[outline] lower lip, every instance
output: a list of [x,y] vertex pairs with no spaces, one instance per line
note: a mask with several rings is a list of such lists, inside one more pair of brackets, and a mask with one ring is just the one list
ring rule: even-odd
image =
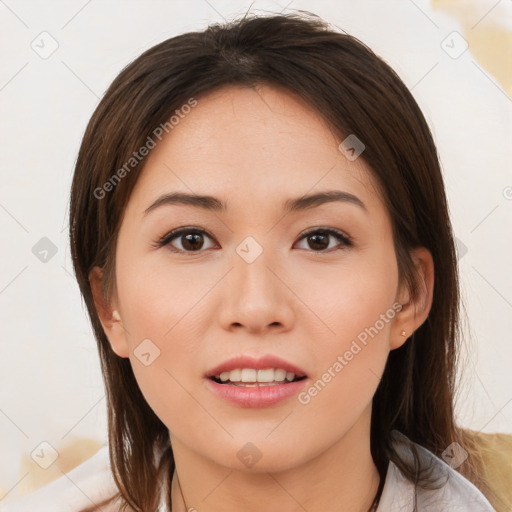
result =
[[206,378],[207,384],[210,390],[222,398],[231,403],[240,407],[251,408],[259,408],[268,407],[279,403],[299,393],[308,379],[292,382],[267,386],[262,386],[248,387],[225,384],[220,384],[210,378]]

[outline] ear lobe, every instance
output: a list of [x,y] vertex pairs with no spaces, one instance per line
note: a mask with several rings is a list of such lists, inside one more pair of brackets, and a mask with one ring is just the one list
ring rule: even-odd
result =
[[111,305],[105,297],[103,291],[103,271],[100,267],[96,266],[89,272],[89,280],[96,310],[101,323],[113,351],[120,357],[129,357],[129,350],[126,338],[126,332],[122,324],[121,319],[117,310],[112,308]]
[[417,287],[415,297],[404,285],[397,300],[403,307],[396,316],[391,334],[390,343],[390,349],[394,349],[402,346],[405,342],[424,322],[427,318],[432,306],[434,281],[434,267],[432,255],[425,247],[415,248],[411,253],[411,257],[415,265],[417,274]]

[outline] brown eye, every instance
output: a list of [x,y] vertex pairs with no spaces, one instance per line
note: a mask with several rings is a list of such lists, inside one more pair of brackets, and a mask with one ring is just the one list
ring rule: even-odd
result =
[[185,250],[189,250],[193,251],[201,249],[204,242],[204,238],[202,234],[193,232],[195,233],[190,233],[185,235],[181,235],[180,237],[182,241],[182,246]]
[[317,234],[308,235],[307,239],[309,245],[312,249],[319,250],[324,250],[328,248],[330,235],[323,233],[315,233]]
[[[209,235],[207,235],[205,231],[198,229],[192,229],[188,228],[172,232],[164,236],[158,243],[159,246],[170,246],[171,250],[178,252],[195,252],[204,249],[205,241],[207,239],[211,239]],[[205,247],[210,249],[211,247]]]
[[341,232],[331,229],[317,229],[303,235],[300,240],[305,240],[309,248],[313,249],[314,252],[322,252],[337,246],[330,245],[332,237],[338,241],[338,249],[342,249],[352,244],[348,236]]

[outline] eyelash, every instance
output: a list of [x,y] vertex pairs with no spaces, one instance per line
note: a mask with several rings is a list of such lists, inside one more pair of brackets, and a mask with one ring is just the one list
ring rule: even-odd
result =
[[[203,250],[191,251],[182,250],[171,246],[170,242],[186,234],[195,233],[206,235],[213,240],[213,237],[203,229],[191,227],[179,228],[171,231],[164,235],[153,244],[157,248],[168,246],[171,251],[177,253],[182,253],[197,254]],[[335,248],[331,248],[327,250],[323,250],[317,251],[312,250],[308,251],[311,252],[320,254],[333,252],[333,250],[344,250],[348,247],[354,246],[353,245],[352,239],[344,233],[338,230],[331,228],[315,228],[302,234],[298,240],[298,242],[314,234],[319,233],[332,236],[342,244],[342,247]]]

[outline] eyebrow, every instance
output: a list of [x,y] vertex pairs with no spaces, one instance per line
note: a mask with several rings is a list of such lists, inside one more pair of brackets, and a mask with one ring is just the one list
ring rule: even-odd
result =
[[[286,213],[302,211],[320,206],[327,203],[336,202],[346,203],[355,205],[368,212],[364,203],[356,196],[350,193],[342,191],[331,190],[289,199],[284,202],[283,208]],[[215,197],[206,195],[200,195],[177,192],[165,194],[159,197],[144,211],[144,216],[157,208],[166,205],[186,205],[195,207],[210,211],[219,212],[227,211],[227,204]]]

